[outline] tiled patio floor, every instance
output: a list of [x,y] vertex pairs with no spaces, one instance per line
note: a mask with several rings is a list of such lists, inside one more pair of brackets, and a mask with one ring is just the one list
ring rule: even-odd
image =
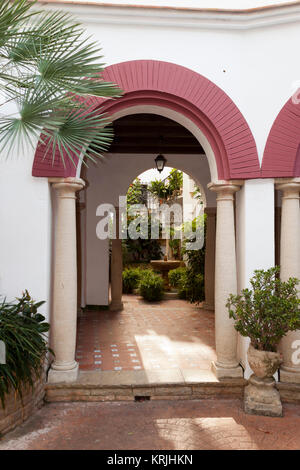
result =
[[136,296],[123,296],[124,308],[123,312],[113,312],[106,310],[87,310],[78,316],[78,329],[76,357],[82,371],[103,370],[101,371],[152,370],[187,369],[195,368],[209,371],[211,365],[211,361],[215,359],[214,334],[214,313],[200,308],[182,300],[168,300],[152,304],[146,303]]

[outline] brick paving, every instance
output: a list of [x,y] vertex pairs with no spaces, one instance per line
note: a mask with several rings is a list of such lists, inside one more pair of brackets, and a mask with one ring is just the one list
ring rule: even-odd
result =
[[124,310],[120,312],[113,312],[106,310],[85,310],[78,318],[78,325],[76,358],[82,371],[89,371],[96,370],[103,371],[158,370],[195,368],[209,371],[212,360],[216,360],[214,341],[214,312],[205,310],[182,300],[169,300],[151,304],[145,302],[136,296],[123,296]]
[[246,415],[239,400],[222,400],[207,399],[190,401],[174,401],[94,403],[52,403],[45,406],[20,427],[0,440],[0,450],[37,450],[52,450],[56,449],[69,450],[110,450],[144,450],[188,450],[203,449],[222,450],[291,449],[295,450],[300,448],[300,406],[289,404],[284,405],[284,418],[274,418]]

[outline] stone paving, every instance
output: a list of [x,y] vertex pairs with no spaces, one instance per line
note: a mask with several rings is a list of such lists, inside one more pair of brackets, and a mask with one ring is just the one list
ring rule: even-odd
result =
[[168,300],[153,304],[145,303],[138,296],[123,296],[124,310],[120,312],[113,312],[106,310],[86,310],[78,317],[78,327],[76,357],[81,371],[89,371],[96,370],[101,371],[176,370],[188,369],[209,370],[212,361],[216,359],[214,340],[214,313],[182,300]]
[[295,450],[300,448],[300,406],[290,404],[284,406],[284,418],[272,418],[248,415],[243,412],[241,401],[237,400],[206,399],[191,401],[152,401],[124,403],[119,402],[109,403],[52,403],[45,406],[20,427],[0,440],[0,450],[57,450],[89,450],[134,450],[152,449],[157,450],[192,450],[201,449],[224,450],[291,449]]

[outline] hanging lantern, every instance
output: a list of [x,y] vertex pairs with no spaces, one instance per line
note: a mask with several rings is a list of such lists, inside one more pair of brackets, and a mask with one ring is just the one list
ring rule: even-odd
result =
[[165,166],[167,160],[165,158],[162,154],[160,154],[155,158],[155,162],[157,170],[161,173],[163,170]]

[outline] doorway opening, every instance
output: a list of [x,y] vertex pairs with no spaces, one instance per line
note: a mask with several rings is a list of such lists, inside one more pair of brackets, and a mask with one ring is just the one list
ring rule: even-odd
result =
[[[205,260],[210,268],[213,264],[202,247],[193,258],[194,269],[198,262],[200,268],[193,280],[192,295],[183,297],[184,288],[163,273],[164,263],[178,263],[178,275],[184,276],[189,264],[188,255],[183,248],[183,227],[198,217],[197,210],[202,213],[215,209],[215,197],[204,189],[210,180],[210,171],[206,156],[197,139],[184,127],[171,119],[155,114],[144,113],[125,116],[114,121],[114,140],[104,164],[87,168],[84,176],[88,186],[81,196],[80,227],[80,303],[81,311],[78,317],[78,324],[76,358],[82,371],[98,371],[105,375],[114,373],[130,375],[132,382],[143,373],[150,380],[166,381],[168,377],[180,382],[192,377],[210,374],[211,361],[215,361],[213,300],[209,306],[204,292],[213,290],[214,273],[205,274]],[[168,236],[161,233],[158,239],[132,240],[114,240],[115,245],[108,240],[99,240],[95,235],[96,212],[98,205],[106,203],[118,208],[120,196],[125,195],[135,203],[145,202],[149,213],[153,213],[163,204],[170,206],[174,204],[181,207],[180,236],[174,236],[174,212]],[[161,299],[145,300],[136,286],[127,292],[119,272],[132,270],[151,271],[154,276],[164,277],[164,293]],[[119,246],[115,263],[119,263],[117,284],[123,291],[117,303],[119,308],[109,309],[113,302],[113,250],[117,243]],[[167,163],[161,175],[155,167],[155,159],[159,153],[164,155]],[[210,289],[204,289],[204,279],[209,285]],[[208,230],[209,236],[214,238],[213,230]],[[208,256],[215,255],[212,250]],[[215,245],[212,239],[210,246]]]

